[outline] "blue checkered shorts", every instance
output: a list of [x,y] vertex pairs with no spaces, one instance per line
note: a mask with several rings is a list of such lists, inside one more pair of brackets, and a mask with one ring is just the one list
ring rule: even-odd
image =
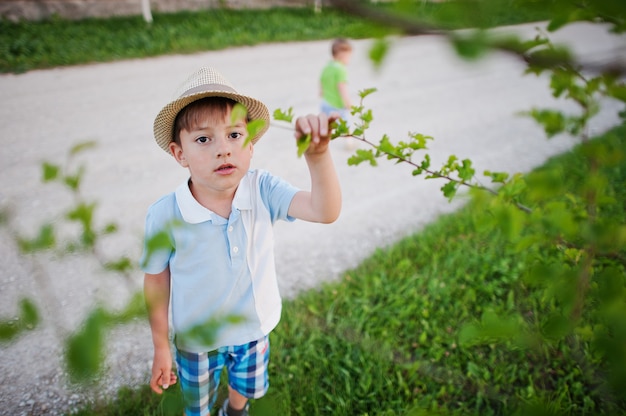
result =
[[247,398],[258,398],[264,396],[268,389],[269,336],[263,338],[245,345],[230,347],[223,347],[207,353],[191,353],[179,350],[176,351],[176,359],[179,379],[185,400],[185,416],[204,416],[208,415],[216,400],[218,387],[222,370],[226,366],[229,386]]

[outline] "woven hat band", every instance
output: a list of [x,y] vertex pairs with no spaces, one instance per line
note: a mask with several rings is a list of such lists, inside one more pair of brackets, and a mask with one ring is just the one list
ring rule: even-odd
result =
[[234,88],[221,84],[204,84],[187,90],[182,94],[181,94],[179,98],[182,98],[186,96],[208,91],[217,91],[228,92],[232,93],[237,94],[237,92]]

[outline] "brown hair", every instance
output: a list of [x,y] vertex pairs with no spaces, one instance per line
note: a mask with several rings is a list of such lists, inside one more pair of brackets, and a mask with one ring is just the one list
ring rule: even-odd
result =
[[238,102],[225,97],[214,96],[212,97],[206,97],[195,101],[189,104],[178,113],[174,122],[173,140],[180,145],[180,133],[183,129],[189,131],[201,125],[201,123],[217,119],[224,119],[228,113]]
[[333,58],[334,57],[336,57],[338,53],[346,51],[351,51],[352,47],[348,40],[344,38],[338,38],[333,41],[331,50]]

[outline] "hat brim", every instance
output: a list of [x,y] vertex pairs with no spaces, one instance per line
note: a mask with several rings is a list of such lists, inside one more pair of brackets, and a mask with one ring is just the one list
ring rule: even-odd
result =
[[166,105],[158,114],[154,122],[154,135],[157,143],[166,153],[171,153],[169,147],[171,142],[174,141],[174,122],[179,112],[185,107],[193,102],[206,97],[222,97],[231,99],[243,105],[247,110],[249,120],[263,120],[265,124],[252,139],[252,144],[256,143],[269,128],[270,120],[269,110],[263,103],[253,98],[233,92],[216,90],[210,91],[203,91],[182,96]]

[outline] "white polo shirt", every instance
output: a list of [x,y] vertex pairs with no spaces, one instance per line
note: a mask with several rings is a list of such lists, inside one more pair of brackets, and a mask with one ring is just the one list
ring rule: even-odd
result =
[[[291,201],[299,189],[263,170],[255,170],[247,173],[240,183],[233,200],[230,217],[225,219],[199,204],[192,195],[186,180],[176,191],[161,198],[149,208],[146,219],[146,234],[141,266],[147,274],[158,274],[169,266],[171,277],[171,302],[173,327],[176,334],[183,333],[192,327],[215,319],[219,320],[229,316],[244,317],[244,322],[222,326],[217,333],[217,338],[213,344],[208,345],[180,337],[176,338],[177,347],[188,352],[206,352],[225,346],[241,345],[258,339],[268,334],[280,322],[281,300],[275,271],[273,225],[276,220],[294,221],[287,214]],[[172,245],[171,249],[160,249],[149,253],[147,243],[150,237],[161,231],[166,231]]]

